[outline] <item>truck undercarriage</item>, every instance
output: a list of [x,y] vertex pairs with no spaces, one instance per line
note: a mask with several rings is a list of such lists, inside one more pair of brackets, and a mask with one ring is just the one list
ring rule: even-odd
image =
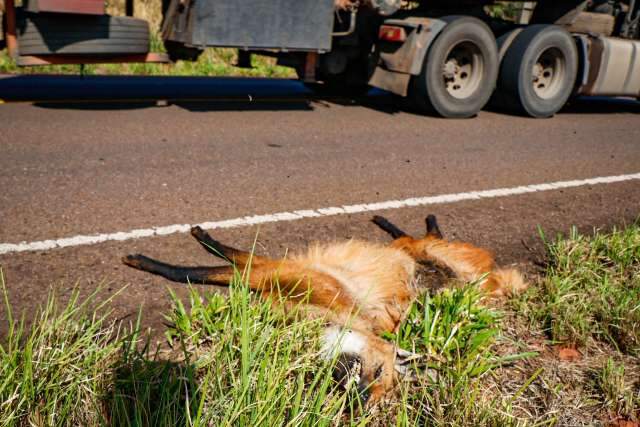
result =
[[[415,109],[448,117],[468,117],[474,115],[490,101],[496,108],[538,117],[552,116],[574,94],[640,97],[640,0],[617,1],[609,0],[544,0],[533,2],[456,1],[432,0],[409,2],[398,0],[297,0],[294,7],[282,0],[267,2],[252,0],[217,1],[163,0],[163,20],[161,35],[167,54],[149,52],[149,30],[147,22],[131,17],[113,17],[104,14],[104,4],[99,0],[26,0],[22,8],[15,8],[12,0],[5,0],[6,40],[9,49],[19,65],[36,65],[60,63],[127,62],[164,62],[170,60],[195,60],[206,46],[238,48],[241,65],[250,66],[252,54],[274,56],[281,65],[293,67],[302,80],[351,93],[374,86],[409,98]],[[491,13],[496,2],[519,11],[515,19],[505,20]],[[133,15],[133,0],[127,0],[127,15]]]

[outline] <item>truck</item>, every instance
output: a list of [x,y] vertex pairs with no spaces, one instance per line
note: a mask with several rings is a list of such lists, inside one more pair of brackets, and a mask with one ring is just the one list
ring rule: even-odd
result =
[[[105,15],[103,0],[25,0],[20,8],[12,0],[5,0],[3,31],[8,50],[19,66],[69,63],[193,61],[207,47],[238,48],[238,66],[250,66],[252,54],[275,57],[278,64],[294,68],[300,80],[319,89],[352,94],[366,92],[371,86],[397,95],[418,111],[448,118],[471,118],[488,105],[497,110],[539,118],[552,117],[574,96],[616,96],[640,98],[640,0],[541,0],[537,2],[519,2],[480,0],[162,0],[162,23],[160,33],[165,53],[150,52],[149,23],[133,17],[134,0],[126,0],[126,16]],[[496,3],[519,10],[516,19],[503,19],[494,13]]]

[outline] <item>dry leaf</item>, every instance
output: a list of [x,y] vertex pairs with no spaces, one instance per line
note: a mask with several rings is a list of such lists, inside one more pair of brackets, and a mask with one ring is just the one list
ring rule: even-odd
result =
[[640,427],[640,423],[636,422],[637,421],[621,420],[617,420],[610,424],[611,427]]
[[566,361],[572,362],[580,360],[582,356],[579,351],[578,351],[574,348],[568,347],[558,348],[558,356],[561,360]]

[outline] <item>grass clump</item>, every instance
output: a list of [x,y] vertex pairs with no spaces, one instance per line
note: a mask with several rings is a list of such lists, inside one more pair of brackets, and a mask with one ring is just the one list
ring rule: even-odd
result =
[[473,376],[481,374],[490,368],[490,364],[478,363],[488,361],[491,355],[489,350],[499,332],[498,324],[499,318],[498,312],[480,304],[481,295],[473,284],[463,288],[446,289],[434,295],[426,293],[416,300],[410,310],[407,319],[401,328],[396,341],[401,348],[407,348],[431,358],[459,373],[468,373]]
[[584,345],[592,338],[614,346],[623,353],[636,356],[640,355],[640,224],[635,224],[624,230],[614,230],[608,234],[598,232],[592,236],[581,235],[573,228],[567,239],[559,238],[547,244],[549,263],[545,277],[541,282],[541,286],[533,288],[524,298],[522,308],[534,321],[540,321],[552,340],[578,346]]
[[482,296],[473,283],[461,288],[446,289],[434,295],[425,292],[412,306],[407,319],[400,329],[398,335],[393,337],[400,347],[422,354],[424,358],[417,361],[414,367],[419,373],[414,382],[402,384],[400,393],[403,407],[395,415],[400,425],[511,425],[515,423],[507,401],[487,394],[484,377],[497,367],[507,363],[534,355],[534,353],[511,354],[499,356],[494,353],[495,344],[500,340],[500,324],[501,316],[499,312],[482,303]]
[[116,330],[113,325],[105,320],[108,312],[101,315],[102,306],[90,307],[95,301],[93,295],[81,302],[78,292],[74,292],[67,304],[61,307],[58,300],[51,292],[46,306],[34,315],[33,326],[27,330],[23,320],[13,320],[2,276],[0,271],[0,284],[3,290],[9,320],[7,341],[0,343],[0,426],[27,425],[97,425],[104,422],[104,414],[101,408],[102,392],[109,386],[111,379],[109,368],[117,356],[119,349]]
[[608,356],[601,367],[593,370],[593,380],[594,392],[598,395],[602,405],[612,413],[626,418],[631,417],[640,410],[640,390],[634,394],[633,385],[629,382],[625,371],[626,368],[623,362],[618,362]]
[[[417,302],[396,340],[405,347],[428,354],[428,365],[415,367],[421,371],[418,381],[400,384],[397,398],[373,412],[362,411],[356,402],[348,399],[354,392],[340,390],[332,378],[333,361],[326,361],[320,355],[320,335],[324,327],[318,319],[293,321],[273,304],[253,296],[239,275],[233,282],[228,296],[190,292],[188,306],[172,294],[173,308],[168,315],[167,348],[154,348],[139,332],[139,324],[132,327],[131,332],[117,330],[94,311],[90,299],[82,303],[75,294],[64,308],[59,311],[54,295],[29,331],[12,320],[6,345],[2,346],[0,364],[2,368],[0,424],[5,425],[39,424],[54,425],[321,425],[413,425],[417,423],[435,425],[491,417],[491,403],[481,398],[480,378],[494,365],[487,352],[496,338],[497,316],[491,310],[478,306],[479,295],[471,287],[443,292],[432,297],[426,295]],[[458,405],[466,405],[467,412],[460,412]]]
[[174,347],[181,355],[182,363],[193,367],[199,392],[197,425],[334,425],[341,416],[347,404],[344,394],[338,392],[331,376],[332,362],[320,358],[320,344],[321,322],[306,320],[289,322],[283,312],[268,302],[254,299],[239,278],[231,285],[228,298],[215,293],[202,297],[195,291],[190,292],[190,311],[173,295],[174,311],[167,317],[172,326],[167,335]]
[[0,349],[0,425],[116,425],[121,426],[230,425],[336,425],[350,407],[345,393],[338,389],[331,376],[334,362],[320,357],[319,338],[322,329],[319,321],[288,321],[283,312],[264,300],[254,300],[245,283],[238,276],[232,284],[228,298],[214,293],[202,298],[194,289],[190,294],[191,309],[186,309],[181,301],[173,295],[174,309],[166,318],[171,324],[167,334],[171,347],[166,350],[152,347],[139,331],[139,322],[131,328],[131,332],[118,331],[104,320],[109,313],[98,315],[106,303],[93,308],[93,298],[81,302],[76,292],[64,308],[59,309],[54,294],[28,331],[22,324],[11,319],[6,342]]

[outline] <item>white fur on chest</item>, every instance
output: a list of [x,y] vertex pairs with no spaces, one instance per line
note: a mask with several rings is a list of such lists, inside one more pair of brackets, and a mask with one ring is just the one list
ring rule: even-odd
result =
[[326,329],[322,338],[322,353],[327,358],[332,358],[336,355],[342,353],[347,353],[359,355],[365,351],[366,347],[366,341],[364,336],[357,332],[352,330],[346,330],[339,326],[331,326]]

